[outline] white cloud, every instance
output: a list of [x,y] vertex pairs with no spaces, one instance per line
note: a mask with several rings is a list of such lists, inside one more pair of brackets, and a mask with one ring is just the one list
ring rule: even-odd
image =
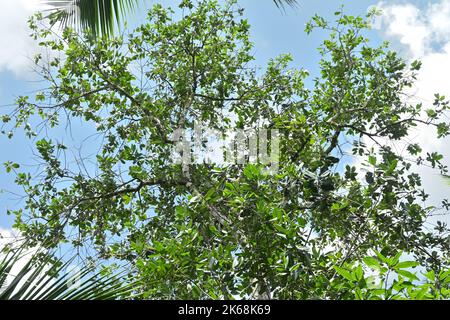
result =
[[393,44],[403,49],[405,56],[408,60],[419,59],[423,62],[423,67],[419,74],[414,93],[414,97],[424,102],[432,102],[435,93],[440,93],[450,96],[450,87],[448,83],[450,79],[450,0],[442,0],[436,3],[430,3],[424,8],[420,8],[412,4],[388,4],[384,2],[380,2],[379,6],[383,11],[381,22],[380,30],[384,36],[391,40]]
[[[410,3],[404,3],[380,2],[378,6],[383,10],[383,15],[378,24],[382,36],[390,40],[393,45],[400,49],[406,59],[410,61],[420,59],[423,64],[416,83],[411,93],[413,96],[411,102],[422,102],[426,108],[431,108],[435,93],[441,93],[450,99],[450,0],[442,0],[427,4],[423,8]],[[409,138],[425,147],[423,151],[437,151],[443,153],[449,165],[450,153],[450,139],[437,140],[435,128],[421,127],[415,130]],[[430,203],[439,205],[441,200],[450,196],[450,186],[446,185],[437,171],[424,168],[419,168],[422,177],[425,190],[431,195]]]
[[19,75],[29,72],[31,67],[31,59],[38,49],[36,42],[30,38],[30,31],[28,27],[28,19],[43,5],[40,5],[40,0],[0,0],[0,72],[5,71],[9,71]]
[[385,35],[398,40],[400,44],[406,46],[413,55],[421,55],[425,50],[424,46],[429,34],[429,29],[422,19],[421,10],[412,4],[394,5],[387,5],[383,2],[378,5],[383,11],[382,24],[388,27],[384,31]]

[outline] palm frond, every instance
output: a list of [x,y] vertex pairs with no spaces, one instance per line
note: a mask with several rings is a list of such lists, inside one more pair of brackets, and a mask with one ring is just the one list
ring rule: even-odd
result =
[[[0,258],[0,300],[101,300],[122,298],[126,298],[130,296],[134,288],[134,284],[124,284],[122,274],[108,275],[104,275],[94,272],[93,268],[85,268],[81,271],[71,272],[65,272],[71,261],[63,262],[57,259],[55,265],[55,259],[51,254],[43,252],[39,252],[32,254],[31,258],[25,256],[27,251],[24,247],[4,252]],[[28,261],[22,266],[20,265],[25,257]]]
[[[125,16],[135,10],[140,0],[42,0],[42,3],[52,6],[55,9],[50,9],[51,12],[49,16],[52,20],[60,22],[63,28],[70,26],[78,30],[85,30],[90,29],[95,36],[102,35],[108,36],[112,35],[117,26],[120,26],[121,22]],[[283,9],[287,6],[296,7],[298,0],[272,0],[278,8]]]
[[82,30],[90,29],[96,35],[104,35],[108,36],[113,33],[117,26],[119,26],[127,14],[133,12],[136,8],[138,4],[139,0],[43,0],[43,3],[54,7],[49,17],[59,21],[62,27],[74,27],[75,29]]
[[298,1],[296,0],[273,0],[276,6],[280,8],[284,8],[286,6],[295,7],[298,3]]
[[445,174],[441,174],[441,176],[443,180],[446,184],[450,185],[450,176]]

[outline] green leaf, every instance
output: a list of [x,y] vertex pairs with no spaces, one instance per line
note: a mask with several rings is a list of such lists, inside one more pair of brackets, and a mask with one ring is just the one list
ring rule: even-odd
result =
[[403,261],[405,262],[400,262],[395,265],[395,269],[405,269],[415,267],[421,264],[417,263],[419,262],[411,261]]
[[398,264],[399,261],[401,256],[403,253],[400,251],[396,253],[394,257],[387,259],[387,263],[389,267],[393,267]]
[[390,265],[391,261],[391,260],[386,257],[379,252],[375,251],[376,254],[379,259],[384,263],[388,265]]
[[337,273],[346,279],[351,281],[355,281],[356,279],[354,274],[348,270],[344,268],[337,266],[333,266]]
[[377,270],[381,268],[381,266],[378,260],[372,257],[365,257],[363,260],[367,266],[375,270]]
[[397,270],[397,272],[398,274],[403,276],[411,280],[419,280],[419,278],[413,273],[409,271],[405,270]]
[[432,270],[431,270],[427,272],[423,275],[432,282],[434,283],[436,279],[435,272]]

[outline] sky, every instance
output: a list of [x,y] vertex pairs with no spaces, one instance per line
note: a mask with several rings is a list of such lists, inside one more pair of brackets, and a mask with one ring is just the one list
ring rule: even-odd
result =
[[[241,0],[240,4],[246,9],[246,15],[252,27],[251,32],[255,48],[256,64],[264,66],[269,59],[283,53],[290,53],[294,56],[293,67],[308,69],[313,75],[318,72],[317,65],[319,58],[316,50],[326,34],[318,32],[308,36],[303,32],[306,22],[316,13],[325,17],[332,18],[334,12],[343,4],[346,13],[356,15],[364,15],[371,6],[376,5],[384,11],[383,15],[375,25],[376,29],[369,34],[374,45],[386,40],[407,60],[421,59],[423,67],[412,93],[415,99],[429,105],[432,101],[435,92],[450,96],[450,0],[425,1],[421,0],[409,1],[331,0],[302,0],[296,9],[277,10],[271,0]],[[20,95],[30,94],[46,86],[32,71],[31,57],[39,50],[36,43],[30,38],[27,26],[27,18],[40,7],[39,0],[0,0],[0,114],[9,109],[15,98]],[[7,209],[16,209],[20,204],[16,195],[22,193],[14,184],[13,177],[5,172],[4,168],[0,167],[0,234],[11,236],[12,217],[5,216]],[[9,141],[6,136],[0,134],[0,164],[9,160],[26,165],[32,164],[33,153],[32,148],[33,142],[20,135]],[[431,194],[430,204],[439,204],[441,199],[449,196],[450,189],[436,172],[420,168],[425,190]],[[419,128],[409,138],[426,145],[426,151],[440,151],[450,160],[450,139],[438,140],[432,138],[434,133],[429,129]],[[145,21],[145,8],[157,1],[147,1],[136,14],[128,19],[128,25],[130,29]],[[84,131],[83,123],[75,124],[75,130]],[[178,0],[165,0],[166,4],[176,4]]]

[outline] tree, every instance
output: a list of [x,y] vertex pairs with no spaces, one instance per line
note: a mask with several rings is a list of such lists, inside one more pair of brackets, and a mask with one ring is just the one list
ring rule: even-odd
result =
[[[448,110],[448,102],[438,94],[432,106],[412,105],[403,99],[405,90],[413,84],[420,62],[407,64],[384,44],[374,48],[364,34],[375,12],[370,12],[366,18],[349,16],[337,11],[335,23],[316,16],[306,25],[307,34],[320,27],[330,33],[321,47],[320,74],[308,88],[306,70],[290,68],[291,56],[283,55],[274,59],[263,70],[254,65],[248,23],[233,0],[222,7],[214,1],[204,0],[195,5],[190,1],[182,1],[183,17],[177,20],[172,11],[157,4],[149,13],[148,21],[127,38],[95,39],[66,30],[61,39],[46,38],[50,33],[31,24],[42,45],[65,55],[65,59],[36,57],[39,70],[50,84],[50,89],[33,97],[19,97],[15,113],[2,118],[14,128],[4,131],[12,138],[17,128],[24,128],[29,137],[35,137],[42,170],[38,180],[12,162],[6,163],[6,170],[17,174],[17,182],[26,192],[26,207],[9,213],[16,216],[16,227],[32,242],[44,241],[51,247],[67,242],[76,248],[92,247],[101,259],[120,259],[129,264],[132,272],[144,278],[140,293],[145,298],[210,298],[255,297],[296,299],[319,298],[386,298],[411,296],[405,286],[409,284],[419,291],[419,285],[401,277],[411,271],[398,264],[403,253],[410,255],[423,270],[434,273],[438,279],[426,288],[422,297],[444,296],[449,284],[438,276],[448,271],[448,228],[441,222],[434,231],[424,227],[428,215],[437,209],[426,205],[427,194],[422,190],[420,176],[412,170],[412,163],[428,165],[446,173],[441,154],[433,153],[423,155],[420,145],[408,142],[403,154],[391,145],[402,143],[417,124],[436,128],[439,138],[448,135],[449,126],[439,118]],[[236,163],[180,163],[173,160],[174,150],[188,143],[173,136],[180,129],[194,130],[194,122],[200,122],[221,133],[239,129],[264,133],[264,129],[280,133],[280,139],[268,134],[268,149],[274,152],[279,141],[279,159]],[[69,146],[38,133],[43,129],[31,125],[34,114],[40,116],[46,132],[59,123],[69,125],[73,119],[82,119],[84,127],[91,124],[103,141],[97,156],[72,158]],[[405,288],[396,292],[370,287],[364,272],[376,263],[389,265],[378,270],[383,281],[397,271],[400,276],[394,284]],[[190,161],[189,145],[181,155]],[[355,160],[365,171],[363,177],[359,174]],[[448,202],[444,201],[442,210],[448,210]]]
[[[51,10],[50,16],[53,20],[61,22],[63,27],[71,26],[81,30],[89,29],[95,34],[99,35],[103,34],[108,35],[112,35],[116,25],[120,25],[121,20],[125,17],[127,13],[134,11],[139,1],[135,0],[43,0],[44,3],[49,4],[56,8]],[[273,0],[276,6],[283,9],[285,5],[292,6],[296,5],[296,0]]]

